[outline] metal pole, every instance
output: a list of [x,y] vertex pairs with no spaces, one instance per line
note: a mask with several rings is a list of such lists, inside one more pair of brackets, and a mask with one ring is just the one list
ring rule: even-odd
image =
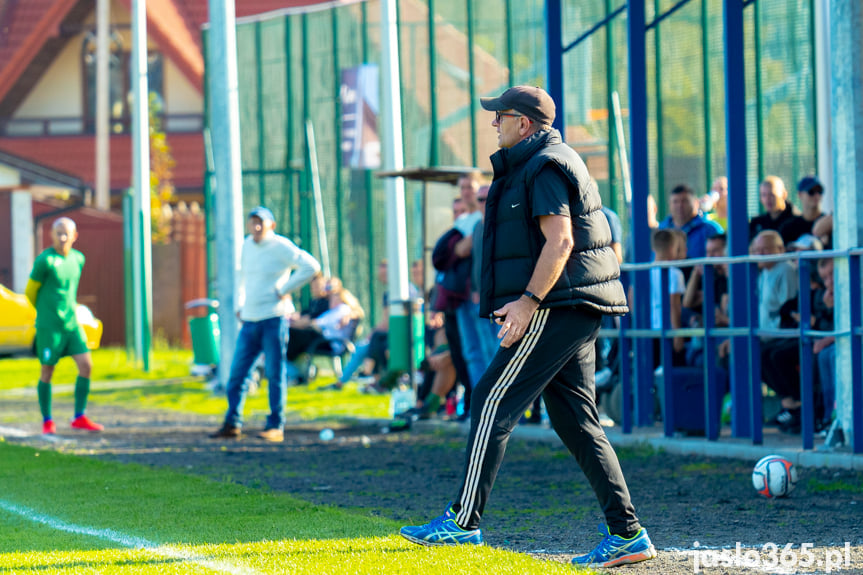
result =
[[258,150],[257,157],[259,205],[266,205],[265,166],[265,151],[263,97],[263,68],[262,61],[263,57],[261,31],[261,22],[257,21],[254,28],[255,49],[256,85],[256,115],[258,138]]
[[[664,140],[663,119],[663,105],[662,90],[664,83],[662,76],[661,22],[653,27],[655,54],[655,70],[654,77],[656,102],[655,106],[656,112],[656,146],[657,198],[658,216],[660,220],[667,215],[667,202],[663,200],[668,195],[665,188],[664,159],[663,144]],[[661,14],[661,0],[654,0],[656,16]]]
[[[638,263],[650,261],[649,237],[650,233],[647,223],[647,200],[650,191],[649,186],[648,124],[645,31],[645,0],[629,1],[627,18],[629,53],[630,119],[632,210],[632,231],[634,239],[634,261]],[[639,338],[634,344],[636,365],[635,374],[635,387],[636,425],[647,425],[652,421],[653,401],[650,391],[653,385],[652,352],[651,342]],[[634,327],[638,329],[650,328],[650,302],[648,297],[640,297],[635,300]],[[635,294],[649,294],[649,275],[647,271],[636,271],[634,280]]]
[[546,0],[545,6],[546,16],[547,81],[548,92],[556,104],[556,113],[553,127],[560,131],[562,137],[565,141],[565,116],[562,27],[562,0]]
[[824,206],[832,206],[835,192],[833,182],[833,158],[831,120],[831,85],[832,79],[830,49],[831,37],[829,0],[814,0],[814,40],[815,44],[813,65],[815,77],[814,83],[816,110],[816,147],[817,173],[825,187]]
[[[725,112],[728,191],[728,242],[729,256],[748,255],[746,102],[745,95],[744,16],[743,4],[738,0],[723,0],[724,30],[724,55],[726,106]],[[732,434],[736,437],[747,437],[753,432],[750,423],[752,417],[751,400],[749,392],[749,351],[746,337],[732,337],[731,386],[733,407]],[[747,264],[730,265],[731,326],[740,328],[749,326],[748,303],[746,295],[750,290],[747,281]],[[754,375],[760,382],[760,373]]]
[[[373,182],[371,170],[365,168],[363,181],[366,204],[366,219],[368,227],[368,259],[367,263],[368,279],[368,288],[370,296],[370,320],[372,326],[377,325],[378,316],[376,303],[376,285],[375,274],[377,262],[374,241],[375,236],[373,196]],[[363,63],[368,63],[369,59],[368,6],[368,2],[363,2],[361,6],[362,40],[361,50]]]
[[710,29],[709,8],[709,0],[702,0],[701,7],[702,45],[703,95],[704,132],[705,142],[705,191],[710,190],[713,179],[713,157],[712,134],[711,107],[710,55],[709,38]]
[[761,11],[760,2],[755,1],[753,7],[754,51],[755,83],[756,105],[756,138],[758,181],[763,181],[765,175],[764,138],[763,97],[762,66],[761,27]]
[[240,148],[239,99],[235,15],[235,0],[209,0],[210,34],[208,55],[210,116],[216,179],[216,235],[219,311],[221,336],[220,347],[219,379],[223,384],[227,383],[239,326],[235,316],[242,233],[242,178]]
[[[411,312],[409,304],[407,252],[404,182],[403,178],[387,178],[385,182],[386,196],[389,314],[390,369],[403,369],[411,373],[415,367],[409,345]],[[394,171],[403,170],[403,151],[401,127],[399,65],[395,0],[381,0],[382,14],[381,20],[382,92],[381,111],[382,133],[392,136],[383,140],[382,163],[383,170]]]
[[329,277],[331,273],[325,220],[324,215],[319,173],[313,124],[310,120],[306,120],[305,124],[310,166],[314,205],[318,235],[318,239],[322,265],[324,274]]
[[470,126],[471,146],[471,157],[472,165],[475,166],[478,164],[477,146],[478,148],[477,125],[477,104],[478,100],[476,92],[474,45],[475,26],[474,17],[474,4],[475,0],[465,0],[466,4],[467,18],[468,51],[469,87]]
[[[863,101],[863,61],[859,58],[860,26],[863,21],[863,7],[858,0],[831,0],[830,5],[830,36],[832,79],[831,86],[831,118],[833,139],[834,183],[834,243],[836,249],[847,249],[860,246],[863,234],[863,123],[859,107]],[[852,297],[851,293],[860,290],[860,261],[856,255],[850,263],[836,259],[836,303],[835,314],[838,330],[849,330],[856,326],[855,336],[836,339],[836,357],[837,409],[846,440],[850,440],[854,453],[863,453],[863,383],[860,378],[860,347],[859,330],[861,309],[859,294]]]
[[291,165],[294,148],[293,130],[294,106],[292,72],[292,52],[291,17],[284,17],[285,86],[286,102],[285,127],[285,176],[288,192],[288,207],[289,225],[284,229],[286,234],[295,235],[295,212],[293,203],[295,194],[294,180],[295,180]]
[[[428,0],[428,45],[430,82],[429,86],[430,102],[430,108],[429,112],[430,120],[430,145],[429,166],[439,166],[439,131],[437,101],[436,40],[435,35],[436,31],[435,20],[435,0]],[[382,0],[382,4],[386,4],[390,0]]]
[[[302,95],[303,117],[304,121],[311,119],[311,98],[310,94],[311,78],[311,66],[309,61],[310,47],[310,38],[307,13],[303,13],[301,17],[302,39],[303,50],[302,55],[302,74],[303,80]],[[312,253],[312,213],[313,207],[309,192],[310,167],[308,163],[303,175],[305,180],[300,187],[300,210],[301,214],[300,227],[300,234],[302,246],[308,251]],[[310,161],[307,154],[305,160]]]
[[[336,242],[338,262],[337,268],[339,277],[344,278],[345,271],[344,256],[345,252],[343,226],[344,222],[343,207],[342,173],[341,130],[337,128],[334,132],[335,143],[334,150],[335,167],[334,176],[336,219]],[[340,85],[341,77],[339,50],[338,9],[331,9],[332,24],[334,84],[337,90]],[[335,118],[338,126],[342,116],[341,103],[341,98],[337,97],[333,99]]]
[[508,73],[508,82],[510,86],[515,85],[514,58],[513,28],[512,7],[512,0],[505,0],[505,15],[506,37],[506,58]]
[[[610,208],[620,214],[622,213],[617,191],[618,185],[616,170],[616,155],[619,144],[618,139],[618,126],[612,126],[612,117],[609,117],[608,126],[608,147],[607,151],[608,163]],[[614,55],[614,33],[613,28],[614,24],[613,20],[606,24],[606,40],[605,44],[606,54],[606,86],[607,106],[610,111],[614,108],[613,95],[616,91],[616,61]],[[605,18],[608,18],[613,10],[612,0],[605,0]],[[624,221],[629,226],[628,214]],[[617,116],[614,121],[617,122]]]
[[101,210],[110,210],[110,137],[109,133],[110,81],[109,75],[110,57],[110,40],[109,36],[110,16],[110,0],[97,0],[96,11],[96,23],[97,27],[96,42],[96,168],[95,194],[96,207]]
[[135,283],[137,308],[138,345],[136,346],[145,371],[149,371],[151,327],[152,318],[151,243],[149,125],[149,113],[147,54],[146,0],[133,0],[132,21],[132,49],[131,62],[133,105],[132,141],[133,145],[133,181],[135,193],[135,206],[138,242],[137,275]]
[[134,269],[133,263],[135,258],[133,257],[134,233],[134,198],[132,189],[127,189],[122,198],[122,204],[124,228],[124,243],[123,250],[124,272],[124,308],[125,330],[125,343],[127,359],[130,363],[135,362],[135,345],[134,345],[136,330],[135,324]]

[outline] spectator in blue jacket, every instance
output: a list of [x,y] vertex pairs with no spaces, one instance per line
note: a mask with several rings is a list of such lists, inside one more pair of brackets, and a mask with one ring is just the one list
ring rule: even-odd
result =
[[706,256],[705,246],[708,238],[724,233],[720,225],[707,219],[700,210],[698,200],[693,189],[685,184],[679,184],[671,190],[669,201],[669,214],[659,225],[659,229],[679,229],[687,234],[687,257],[692,258],[702,258]]

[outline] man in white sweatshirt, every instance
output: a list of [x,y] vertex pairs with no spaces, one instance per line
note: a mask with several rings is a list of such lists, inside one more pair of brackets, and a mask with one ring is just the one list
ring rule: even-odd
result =
[[275,223],[273,213],[265,207],[256,207],[249,214],[248,227],[250,234],[246,237],[242,248],[237,317],[242,323],[234,354],[227,386],[228,408],[223,426],[210,437],[235,439],[241,436],[243,406],[248,389],[247,374],[261,351],[265,356],[265,371],[269,386],[270,413],[264,430],[258,434],[259,438],[276,442],[283,441],[287,387],[286,352],[288,329],[287,316],[295,311],[290,294],[310,281],[321,267],[314,257],[283,236],[274,233]]

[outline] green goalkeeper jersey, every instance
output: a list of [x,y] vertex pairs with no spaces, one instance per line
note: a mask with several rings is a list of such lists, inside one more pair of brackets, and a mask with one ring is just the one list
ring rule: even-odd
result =
[[65,330],[78,329],[78,324],[76,316],[78,286],[85,260],[84,254],[72,248],[67,256],[63,256],[52,247],[48,247],[35,260],[30,279],[41,284],[36,299],[36,309],[37,313],[36,324],[37,329]]

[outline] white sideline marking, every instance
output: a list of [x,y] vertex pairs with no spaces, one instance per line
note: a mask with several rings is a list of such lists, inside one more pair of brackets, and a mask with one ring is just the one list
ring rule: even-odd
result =
[[191,550],[157,544],[145,539],[129,535],[110,529],[101,529],[69,523],[65,521],[7,501],[0,500],[0,508],[34,522],[42,524],[57,530],[100,538],[134,549],[145,549],[167,558],[178,559],[198,564],[214,571],[227,573],[233,575],[253,575],[258,573],[251,569],[235,565],[225,561],[216,561],[202,558]]
[[26,437],[30,435],[30,434],[23,430],[15,428],[0,426],[0,435],[4,436],[13,437]]

